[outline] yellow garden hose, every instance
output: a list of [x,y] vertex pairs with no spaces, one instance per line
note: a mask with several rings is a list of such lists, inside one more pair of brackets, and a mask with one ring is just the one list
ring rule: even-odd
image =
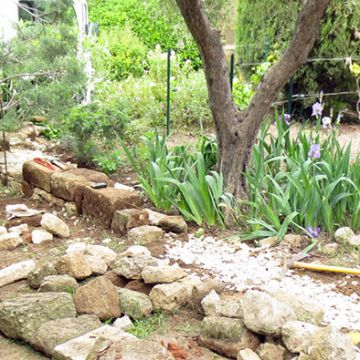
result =
[[327,272],[340,273],[354,275],[360,275],[360,269],[343,267],[331,266],[329,266],[321,264],[312,264],[303,262],[299,262],[295,261],[291,266],[293,268],[303,269],[322,272]]

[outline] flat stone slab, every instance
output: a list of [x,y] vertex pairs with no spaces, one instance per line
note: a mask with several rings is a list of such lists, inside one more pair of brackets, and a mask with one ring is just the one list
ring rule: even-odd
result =
[[71,295],[66,293],[33,293],[31,294],[26,294],[4,300],[0,304],[0,331],[8,337],[16,339],[22,339],[28,342],[42,324],[51,320],[75,317],[76,313],[75,307]]
[[124,339],[136,339],[136,337],[130,334],[128,334],[119,329],[108,325],[105,325],[86,334],[62,344],[55,347],[52,359],[55,360],[87,360],[97,340],[101,338],[105,341],[109,340],[113,342]]
[[51,170],[46,167],[39,164],[32,160],[24,163],[22,171],[23,173],[23,179],[28,183],[32,185],[48,192],[51,192],[51,176],[56,172],[61,172],[60,169]]
[[94,217],[100,219],[108,226],[111,224],[115,211],[130,208],[138,208],[141,204],[141,198],[136,192],[117,189],[108,187],[103,189],[93,189],[89,187],[84,187],[84,195],[82,205],[82,209],[83,213]]
[[22,279],[26,279],[30,272],[34,269],[36,263],[32,260],[25,260],[27,261],[18,262],[0,270],[0,287],[7,285],[14,282]]

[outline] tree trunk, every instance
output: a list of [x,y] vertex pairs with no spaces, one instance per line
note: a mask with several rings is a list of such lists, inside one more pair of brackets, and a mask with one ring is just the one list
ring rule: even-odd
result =
[[267,73],[255,93],[248,108],[242,112],[238,111],[233,101],[228,76],[227,62],[221,41],[220,33],[212,27],[206,15],[203,0],[176,0],[178,6],[184,19],[198,46],[202,60],[207,83],[210,106],[214,121],[219,148],[220,170],[223,174],[227,191],[241,197],[246,193],[246,188],[244,176],[244,171],[248,165],[251,155],[252,148],[262,121],[276,97],[295,71],[305,62],[316,40],[319,25],[326,8],[331,0],[306,0],[302,10],[299,15],[291,43],[279,60]]

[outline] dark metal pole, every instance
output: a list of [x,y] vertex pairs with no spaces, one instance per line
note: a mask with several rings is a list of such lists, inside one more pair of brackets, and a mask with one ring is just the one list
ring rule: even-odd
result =
[[[4,156],[5,174],[5,178],[4,185],[7,186],[8,186],[8,174],[7,159],[6,142],[6,138],[4,129],[2,129],[2,136],[3,144],[2,144]],[[3,109],[3,100],[1,94],[0,97],[0,118],[2,125],[3,123],[3,116],[4,118]]]
[[233,86],[234,72],[235,56],[235,54],[231,54],[230,61],[230,83],[231,91],[233,90]]
[[171,49],[168,49],[167,58],[167,115],[166,132],[168,137],[170,133],[170,110],[171,92],[171,82],[170,84],[171,78],[170,80],[171,74]]

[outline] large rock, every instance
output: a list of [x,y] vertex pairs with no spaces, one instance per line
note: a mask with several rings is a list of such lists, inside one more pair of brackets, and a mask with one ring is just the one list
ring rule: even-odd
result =
[[195,285],[201,281],[198,278],[189,276],[179,281],[169,284],[161,284],[154,286],[149,295],[155,309],[160,309],[164,310],[171,311],[179,309],[191,300],[192,291]]
[[61,170],[51,170],[33,161],[28,161],[23,164],[23,178],[25,181],[33,186],[40,188],[48,192],[51,192],[51,176],[55,173]]
[[3,250],[12,250],[14,249],[23,243],[23,241],[19,234],[15,232],[9,232],[11,233],[7,233],[0,236],[0,251]]
[[31,235],[31,239],[34,244],[40,244],[46,241],[50,241],[53,240],[53,234],[43,229],[35,229],[37,230],[33,230]]
[[77,209],[81,209],[83,197],[84,188],[92,182],[98,183],[99,182],[104,182],[110,185],[111,181],[105,174],[92,170],[82,168],[80,169],[72,169],[59,173],[54,174],[51,178],[51,185],[52,193],[56,196],[68,201],[75,202]]
[[130,229],[128,233],[128,239],[131,243],[141,245],[149,244],[152,243],[157,242],[162,239],[163,234],[163,230],[160,228],[155,226],[145,225],[143,226],[142,226]]
[[91,255],[99,258],[103,261],[108,265],[116,258],[116,252],[106,246],[96,245],[86,244],[85,254]]
[[116,287],[105,277],[97,277],[86,284],[78,288],[75,293],[74,300],[77,312],[81,314],[95,314],[102,320],[106,320],[110,318],[118,318],[120,315],[119,296]]
[[316,325],[321,325],[323,321],[324,317],[324,310],[318,305],[307,301],[301,298],[283,290],[278,289],[273,291],[269,292],[270,295],[279,301],[289,306],[295,312],[297,321],[312,323]]
[[267,335],[280,335],[282,326],[287,322],[292,320],[296,320],[296,315],[292,309],[287,305],[280,302],[271,296],[263,292],[250,290],[246,292],[243,298],[243,306],[244,322],[247,328],[257,333]]
[[215,290],[218,294],[222,292],[225,288],[225,284],[219,280],[217,279],[209,279],[204,281],[203,281],[198,284],[195,285],[193,289],[191,298],[191,302],[198,307],[202,306],[201,305],[201,301],[213,290]]
[[0,270],[0,287],[4,286],[19,280],[26,279],[31,271],[33,270],[35,266],[35,262],[32,260],[27,260],[21,262],[15,263],[11,265]]
[[49,275],[51,276],[46,276],[40,285],[39,290],[41,292],[64,292],[73,293],[77,289],[78,285],[77,281],[72,277],[68,275]]
[[41,221],[41,225],[44,229],[58,237],[65,238],[69,237],[70,235],[69,229],[65,222],[61,220],[61,219],[54,215],[49,213],[45,213],[47,214],[44,214]]
[[146,210],[139,209],[126,209],[120,210],[115,211],[112,221],[111,225],[111,229],[116,233],[120,234],[125,235],[129,229],[149,224],[149,216]]
[[132,335],[128,334],[121,330],[114,327],[107,325],[101,327],[69,341],[59,345],[55,347],[52,359],[55,360],[82,360],[99,359],[97,354],[92,354],[95,356],[91,357],[92,351],[98,341],[106,344],[113,343],[119,340],[125,339],[127,341],[130,339],[137,339]]
[[242,320],[222,317],[205,317],[202,322],[200,338],[201,343],[206,347],[230,358],[236,358],[239,351],[248,348],[255,351],[260,342],[259,338],[248,330],[245,326]]
[[129,316],[133,319],[137,320],[145,318],[149,316],[153,310],[151,301],[148,295],[123,288],[124,289],[118,289],[120,304],[121,312]]
[[29,341],[41,325],[51,320],[75,317],[76,313],[75,307],[71,295],[64,293],[37,293],[33,294],[16,295],[18,296],[4,300],[0,303],[0,331],[8,337],[18,339]]
[[282,334],[282,339],[286,347],[289,351],[294,353],[298,353],[302,352],[308,354],[309,349],[312,344],[312,337],[320,328],[312,324],[307,323],[298,321],[290,321],[285,324],[282,329],[281,336]]
[[[102,351],[100,355],[97,359],[100,360],[116,360],[114,359],[129,360],[175,360],[171,353],[163,346],[159,343],[152,341],[148,340],[132,339],[126,339],[117,341],[109,347],[106,351]],[[176,358],[179,360],[182,358]]]
[[336,330],[330,326],[317,331],[313,336],[312,341],[312,345],[309,350],[309,356],[311,360],[356,360],[356,355],[355,348],[352,343],[349,337]]
[[151,252],[145,247],[140,245],[134,245],[130,247],[127,250],[120,254],[120,257],[132,257],[147,256],[151,256]]
[[30,340],[31,345],[36,349],[41,351],[50,356],[52,355],[55,347],[98,328],[102,325],[98,318],[94,315],[83,315],[76,318],[69,318],[53,320],[42,324],[35,333]]
[[106,263],[99,257],[91,255],[85,255],[85,259],[89,265],[93,274],[98,275],[102,275],[106,273],[108,267]]
[[145,283],[155,284],[158,283],[171,283],[184,277],[188,274],[176,264],[171,266],[168,265],[150,266],[145,267],[142,272],[141,275]]
[[84,187],[84,195],[82,205],[83,213],[102,220],[106,225],[110,226],[115,212],[117,210],[134,207],[139,207],[141,204],[141,199],[136,192],[116,189],[115,188],[93,189],[89,187]]
[[119,318],[114,321],[113,326],[123,331],[127,331],[133,328],[134,326],[134,325],[131,320],[127,315],[126,315]]
[[130,280],[124,287],[127,289],[142,293],[148,295],[149,295],[151,291],[154,286],[154,284],[144,284],[146,283],[142,280]]
[[87,277],[91,275],[92,270],[86,259],[84,255],[80,253],[70,253],[59,258],[56,263],[56,269],[60,275],[69,275],[77,279],[82,279]]
[[243,313],[242,304],[241,300],[222,300],[215,290],[213,290],[202,300],[201,305],[203,310],[206,316],[213,316],[234,318],[238,318],[243,319]]
[[176,233],[186,233],[187,231],[187,224],[184,220],[182,216],[165,216],[161,218],[160,217],[158,224],[158,226],[165,230],[166,231],[168,231]]
[[336,241],[342,244],[347,245],[353,236],[355,235],[352,229],[348,227],[342,227],[338,229],[337,229],[334,235],[335,241]]
[[248,349],[240,350],[237,356],[236,360],[261,360],[257,354],[250,349],[246,348]]
[[55,275],[58,273],[57,272],[54,265],[49,261],[39,261],[30,273],[29,273],[27,278],[29,283],[32,288],[37,289],[45,278],[46,277],[51,275]]
[[285,348],[280,345],[272,343],[262,343],[257,350],[257,354],[260,356],[261,360],[285,360],[286,353],[287,353]]
[[158,259],[148,255],[146,256],[139,256],[131,257],[129,256],[121,257],[115,260],[112,266],[112,270],[116,272],[118,275],[123,276],[128,279],[141,279],[141,274],[143,270],[146,266],[154,266],[158,265]]
[[113,271],[112,270],[107,272],[104,275],[104,277],[108,278],[112,283],[114,285],[121,288],[127,285],[128,281],[126,278],[118,275]]

